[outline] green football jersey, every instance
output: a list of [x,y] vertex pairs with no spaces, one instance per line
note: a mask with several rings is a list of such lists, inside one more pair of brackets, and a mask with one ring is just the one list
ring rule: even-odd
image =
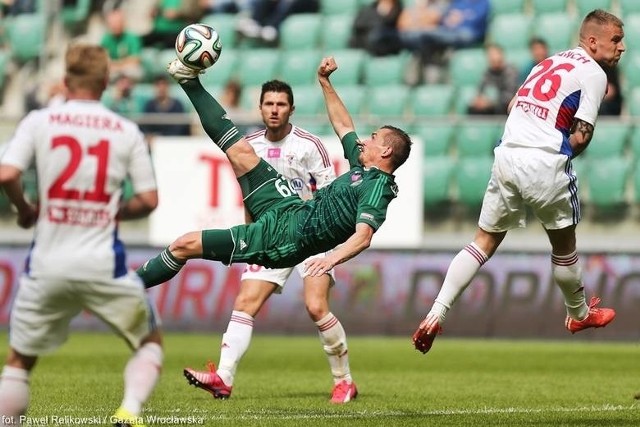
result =
[[348,172],[341,175],[328,186],[317,191],[312,200],[308,201],[296,213],[289,226],[292,237],[297,237],[298,249],[305,258],[311,255],[331,249],[347,240],[355,231],[356,223],[366,223],[376,230],[385,222],[388,205],[397,195],[398,190],[393,176],[376,168],[363,168],[358,159],[361,150],[357,147],[358,138],[354,131],[343,137],[342,142],[345,156],[349,161],[351,168]]

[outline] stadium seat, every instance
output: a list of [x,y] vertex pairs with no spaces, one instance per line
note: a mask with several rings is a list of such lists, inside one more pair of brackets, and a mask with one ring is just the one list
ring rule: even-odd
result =
[[640,159],[635,158],[633,163],[633,167],[631,171],[632,175],[633,191],[633,201],[636,205],[640,205]]
[[459,124],[456,134],[456,144],[457,154],[458,158],[471,157],[493,156],[493,149],[496,145],[500,137],[501,128],[501,124],[483,121],[468,120]]
[[334,85],[347,110],[354,116],[360,114],[364,109],[363,107],[366,94],[366,87],[362,85],[337,85],[335,82]]
[[477,85],[466,85],[457,88],[454,100],[454,106],[453,110],[456,115],[466,115],[469,104],[478,91]]
[[320,10],[321,14],[325,16],[330,16],[332,20],[334,17],[346,14],[356,15],[355,14],[362,4],[358,0],[320,0]]
[[506,51],[516,49],[527,49],[530,38],[533,21],[530,16],[523,13],[511,13],[507,14],[501,14],[494,17],[489,24],[488,33],[489,40],[501,46]]
[[630,133],[629,142],[629,149],[630,147],[632,157],[637,160],[640,160],[640,126],[634,126]]
[[367,56],[364,69],[365,73],[365,83],[369,86],[383,86],[397,84],[403,84],[406,70],[410,55],[405,52],[400,54],[376,57],[377,56]]
[[320,37],[320,45],[328,54],[332,54],[332,51],[340,49],[344,49],[348,48],[348,43],[351,36],[352,28],[354,17],[352,14],[343,14],[333,16],[324,19],[323,26]]
[[363,79],[363,72],[366,59],[366,51],[359,49],[344,49],[331,52],[326,52],[334,57],[339,68],[336,72],[331,75],[331,81],[336,85],[351,85],[360,84]]
[[629,91],[625,99],[628,108],[629,114],[633,117],[640,117],[640,87],[635,87]]
[[13,59],[21,63],[40,58],[44,51],[48,28],[45,14],[35,13],[33,14],[20,14],[13,17],[6,23],[6,28]]
[[219,35],[223,48],[221,57],[225,55],[227,49],[231,49],[236,47],[237,39],[236,25],[237,25],[237,14],[221,13],[215,13],[213,14],[209,14],[203,17],[201,21],[203,23],[209,25],[214,28]]
[[298,118],[302,116],[310,116],[314,117],[323,112],[324,103],[323,100],[323,96],[319,85],[315,84],[308,84],[304,85],[292,85],[294,97],[294,103],[295,109],[294,118]]
[[270,80],[278,75],[280,60],[280,52],[278,49],[264,48],[254,48],[243,51],[241,66],[237,67],[238,71],[237,76],[241,84],[247,86],[256,85],[260,85],[266,81]]
[[315,135],[320,137],[327,136],[334,136],[335,134],[331,126],[324,117],[320,119],[316,118],[307,120],[298,118],[294,120],[294,124],[299,127]]
[[612,121],[605,121],[604,119],[599,121],[595,127],[593,138],[585,152],[586,156],[591,159],[600,159],[608,157],[621,157],[624,153],[631,131],[631,125],[618,120]]
[[320,33],[323,29],[322,26],[321,15],[314,13],[302,13],[288,16],[281,24],[280,29],[279,45],[281,49],[288,50],[315,49],[319,46]]
[[453,86],[445,84],[435,85],[423,85],[413,89],[410,95],[410,109],[414,117],[418,119],[425,116],[443,116],[448,115],[451,111],[454,98],[455,90]]
[[550,13],[563,13],[567,12],[568,0],[531,0],[531,4],[534,14],[538,16],[538,15]]
[[319,50],[311,49],[298,51],[283,51],[281,56],[280,75],[280,79],[287,82],[291,85],[304,84],[310,84],[317,81],[317,69],[323,54]]
[[501,14],[523,13],[524,11],[525,0],[491,0],[490,7],[491,5],[491,13],[494,17]]
[[72,28],[87,21],[89,16],[92,0],[77,0],[71,4],[67,4],[64,1],[60,16],[65,26]]
[[608,158],[598,158],[590,159],[588,163],[589,172],[587,179],[587,184],[589,192],[589,203],[595,206],[605,208],[618,206],[625,203],[625,196],[630,169],[630,159],[622,157],[610,157]]
[[420,124],[413,129],[412,135],[416,136],[422,141],[423,147],[423,154],[424,158],[447,156],[451,156],[450,152],[454,134],[456,127],[454,123],[440,121],[422,124]]
[[631,14],[640,13],[640,3],[636,0],[618,0],[619,6],[625,21],[625,30],[627,26],[626,21],[627,16]]
[[394,117],[401,118],[406,112],[410,88],[405,85],[394,84],[386,86],[379,86],[369,87],[366,94],[367,104],[366,112],[371,117]]
[[425,207],[429,208],[450,200],[450,190],[452,175],[455,165],[454,159],[448,156],[427,157],[423,159],[423,200]]
[[205,88],[223,86],[230,80],[236,77],[238,66],[241,60],[241,50],[237,49],[231,49],[223,50],[223,53],[214,66],[209,69],[203,74],[200,75],[200,80]]
[[469,48],[454,51],[450,60],[449,69],[451,83],[456,87],[472,85],[478,85],[487,66],[487,61],[485,52],[483,48]]
[[625,55],[628,55],[633,52],[634,53],[640,52],[640,46],[638,45],[640,42],[640,12],[636,12],[628,14],[624,18],[624,32],[625,36],[624,41],[627,48],[627,52],[622,56],[622,62],[626,61]]
[[10,58],[10,52],[7,50],[0,50],[0,92],[1,94],[6,80],[7,72],[7,66],[9,62]]
[[588,13],[595,9],[612,10],[612,0],[578,0],[574,2],[576,9],[578,18],[581,19],[585,17]]
[[491,174],[493,160],[493,156],[477,156],[458,159],[454,173],[454,177],[457,200],[460,204],[466,207],[476,209],[481,205]]
[[562,51],[573,47],[573,42],[576,35],[576,30],[577,22],[575,18],[566,13],[548,13],[537,16],[533,28],[533,34],[546,40],[551,53]]
[[529,71],[531,66],[531,54],[528,48],[522,48],[520,49],[513,49],[505,50],[505,57],[508,63],[514,65],[521,73],[527,66],[527,71]]

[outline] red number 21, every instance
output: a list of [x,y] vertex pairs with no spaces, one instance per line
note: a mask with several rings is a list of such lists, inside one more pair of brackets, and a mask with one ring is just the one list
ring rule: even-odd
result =
[[105,187],[107,176],[107,170],[109,154],[109,142],[106,140],[99,141],[97,145],[92,146],[88,148],[88,154],[97,157],[97,167],[95,172],[94,185],[93,189],[82,194],[78,189],[69,188],[65,185],[70,178],[75,174],[80,165],[83,154],[82,146],[75,138],[68,136],[60,136],[54,138],[52,142],[52,148],[66,147],[69,150],[70,158],[69,162],[48,190],[48,197],[52,199],[81,200],[106,203],[110,202],[110,195],[105,192]]
[[538,64],[539,69],[528,78],[523,84],[517,94],[519,96],[528,96],[533,89],[532,96],[539,101],[547,101],[555,97],[561,84],[562,78],[557,71],[571,71],[575,66],[569,63],[561,63],[553,67],[553,60],[549,58]]

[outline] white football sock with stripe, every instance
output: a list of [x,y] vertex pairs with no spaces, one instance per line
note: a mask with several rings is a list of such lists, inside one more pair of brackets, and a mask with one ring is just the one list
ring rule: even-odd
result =
[[249,314],[239,311],[233,310],[226,332],[223,335],[220,354],[219,365],[216,372],[227,386],[232,386],[238,365],[240,361],[250,345],[254,323],[254,318]]
[[140,347],[134,354],[126,365],[124,372],[124,380],[125,386],[124,397],[121,406],[132,414],[137,416],[141,414],[142,410],[142,406],[149,398],[156,385],[160,375],[163,361],[163,349],[159,344],[152,342],[148,342]]
[[333,377],[336,384],[344,380],[350,383],[352,382],[348,357],[348,350],[346,338],[346,334],[343,327],[339,321],[332,313],[328,313],[325,317],[316,322],[320,339],[324,350],[327,355]]
[[551,260],[552,262],[552,272],[554,279],[563,293],[568,316],[576,320],[582,320],[587,316],[589,308],[586,303],[586,298],[582,281],[582,271],[576,251],[567,255],[558,255],[552,254]]
[[[23,369],[9,366],[4,366],[0,380],[0,416],[5,416],[4,420],[15,419],[15,425],[19,425],[18,420],[20,415],[24,415],[26,413],[29,403],[30,390],[29,387],[29,372]],[[9,423],[4,424],[5,421],[0,421],[1,425],[13,425]]]

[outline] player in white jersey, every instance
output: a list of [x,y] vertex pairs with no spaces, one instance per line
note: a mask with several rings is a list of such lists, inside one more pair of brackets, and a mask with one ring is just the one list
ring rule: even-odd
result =
[[565,326],[572,333],[593,327],[603,327],[613,320],[615,313],[612,309],[596,307],[600,299],[593,297],[587,306],[576,246],[575,228],[580,220],[580,209],[577,190],[577,180],[570,161],[582,152],[591,140],[600,104],[605,94],[608,79],[603,68],[615,67],[625,49],[623,23],[619,18],[603,10],[594,10],[585,17],[580,28],[580,42],[577,48],[556,54],[542,61],[534,67],[511,102],[503,136],[494,151],[495,157],[492,173],[485,195],[474,241],[459,252],[450,265],[443,284],[432,308],[413,336],[414,346],[425,354],[430,348],[443,323],[447,312],[481,267],[495,252],[509,229],[525,226],[525,206],[529,206],[544,227],[552,247],[551,264],[553,277],[563,294],[567,311]]
[[[5,422],[16,420],[27,411],[29,399],[29,376],[39,356],[54,350],[65,342],[68,336],[70,321],[85,308],[108,324],[135,351],[124,370],[125,384],[124,397],[120,407],[109,421],[118,425],[140,425],[142,407],[157,384],[163,355],[159,322],[138,276],[127,268],[124,247],[118,236],[118,221],[143,217],[157,207],[157,189],[148,148],[137,125],[107,109],[99,101],[108,81],[109,62],[107,53],[102,47],[85,44],[69,46],[65,56],[67,101],[61,105],[31,112],[19,124],[0,161],[0,182],[17,211],[19,225],[25,228],[36,226],[24,274],[20,278],[10,320],[10,350],[0,380],[0,414]],[[24,198],[20,177],[33,161],[36,165],[39,198],[37,206]],[[131,181],[135,195],[127,201],[122,201],[122,186],[127,176]]]
[[[303,199],[312,198],[314,189],[323,187],[335,180],[335,172],[325,147],[318,137],[290,123],[290,118],[295,109],[292,89],[287,83],[273,79],[263,84],[260,97],[259,107],[265,128],[249,134],[246,138],[258,155],[264,159],[289,180]],[[226,331],[223,335],[218,370],[213,364],[209,364],[209,372],[200,372],[187,368],[183,373],[190,383],[209,392],[216,398],[226,399],[230,396],[237,366],[250,344],[255,316],[273,293],[279,293],[295,268],[270,269],[257,265],[248,265],[242,275],[240,292],[236,298],[232,314]],[[316,324],[323,347],[328,357],[334,381],[331,399],[332,403],[345,403],[356,397],[357,389],[351,378],[347,352],[346,334],[340,322],[329,310],[329,291],[334,282],[333,269],[319,276],[308,276],[302,263],[296,267],[303,280],[305,304],[310,317]]]

